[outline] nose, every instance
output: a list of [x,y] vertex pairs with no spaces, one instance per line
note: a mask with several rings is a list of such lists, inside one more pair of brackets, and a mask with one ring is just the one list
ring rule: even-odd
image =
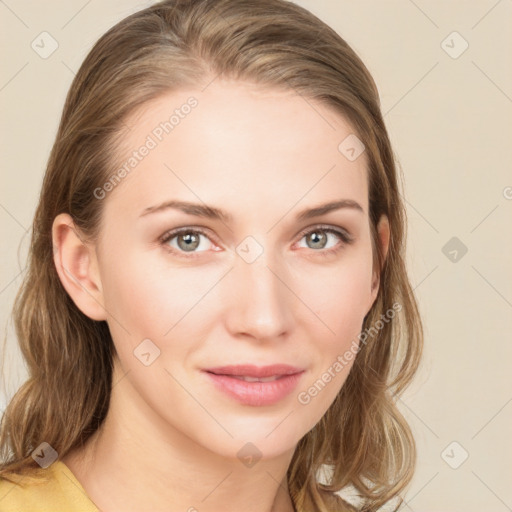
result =
[[225,310],[227,328],[234,337],[244,336],[260,342],[281,340],[293,329],[294,315],[294,309],[298,300],[288,286],[289,274],[263,253],[254,261],[250,264],[242,258],[236,258],[233,269],[229,274],[226,285],[229,298],[226,302],[227,306]]

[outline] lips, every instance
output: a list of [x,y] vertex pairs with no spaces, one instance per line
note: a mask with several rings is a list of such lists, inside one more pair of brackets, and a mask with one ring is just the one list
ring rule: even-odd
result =
[[272,405],[281,401],[296,388],[303,373],[304,369],[282,364],[260,367],[249,365],[241,365],[210,368],[203,371],[214,384],[216,388],[231,398],[245,405],[256,406]]
[[296,374],[302,372],[304,369],[285,364],[277,364],[259,367],[254,365],[245,364],[243,365],[234,365],[211,368],[204,370],[217,375],[224,375],[236,377],[250,377],[258,379],[263,379],[269,377],[276,377]]
[[281,375],[276,375],[268,377],[262,377],[242,376],[238,376],[232,375],[234,376],[230,376],[230,377],[247,382],[271,382],[278,379],[279,378],[281,378]]

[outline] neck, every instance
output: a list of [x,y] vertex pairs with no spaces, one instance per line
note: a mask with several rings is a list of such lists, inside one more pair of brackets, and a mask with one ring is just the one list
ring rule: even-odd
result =
[[156,512],[174,510],[193,512],[233,512],[243,510],[249,512],[295,512],[288,488],[286,474],[293,455],[293,450],[272,459],[260,459],[254,466],[246,467],[238,459],[227,458],[210,451],[182,432],[174,430],[144,404],[127,379],[119,380],[119,372],[115,370],[114,381],[118,383],[113,387],[108,414],[100,427],[84,446],[69,453],[61,459],[75,475],[91,499],[102,512],[152,510]]

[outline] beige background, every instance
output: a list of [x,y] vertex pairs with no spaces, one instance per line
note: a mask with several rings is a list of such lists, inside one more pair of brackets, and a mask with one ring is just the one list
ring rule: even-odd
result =
[[[426,328],[425,356],[422,368],[400,405],[414,430],[419,450],[418,468],[401,511],[512,511],[512,380],[510,366],[512,359],[512,121],[512,0],[449,1],[407,0],[377,1],[303,0],[296,2],[312,11],[341,34],[364,60],[378,85],[389,132],[404,173],[409,222],[408,256],[411,279],[417,293]],[[2,114],[0,219],[2,231],[0,288],[1,320],[7,335],[6,385],[0,394],[0,410],[26,376],[8,317],[24,269],[29,227],[66,93],[73,77],[94,41],[119,19],[153,2],[131,0],[88,0],[47,1],[8,0],[0,2],[2,58],[0,85],[0,106]],[[43,30],[49,32],[59,45],[53,54],[44,60],[30,46]],[[451,467],[460,463],[466,451],[469,457],[456,469]],[[455,245],[442,249],[455,236]],[[461,243],[468,249],[462,257]]]

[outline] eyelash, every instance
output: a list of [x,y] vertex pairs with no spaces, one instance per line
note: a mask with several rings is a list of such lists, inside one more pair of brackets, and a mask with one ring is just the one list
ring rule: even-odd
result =
[[[305,236],[313,233],[317,231],[320,231],[333,234],[339,237],[343,243],[327,250],[311,250],[322,256],[329,256],[338,252],[346,245],[353,243],[354,238],[346,232],[329,226],[319,225],[312,228],[307,228],[299,234],[299,241]],[[174,254],[176,253],[185,258],[192,258],[199,257],[201,253],[193,253],[187,254],[183,251],[178,251],[174,248],[170,248],[167,244],[170,240],[183,233],[201,234],[210,239],[207,232],[201,228],[192,228],[186,227],[184,228],[180,228],[166,232],[159,239],[160,243],[169,251]]]

